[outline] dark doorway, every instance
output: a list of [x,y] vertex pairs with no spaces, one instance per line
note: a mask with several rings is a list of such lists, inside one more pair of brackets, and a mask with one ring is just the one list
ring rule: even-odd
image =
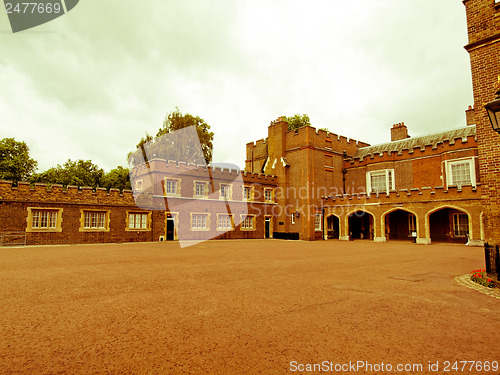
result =
[[443,208],[431,214],[429,217],[430,237],[432,242],[445,242],[466,243],[469,235],[469,228],[468,215],[461,211],[450,208]]
[[402,210],[396,210],[386,215],[385,220],[385,225],[386,239],[391,240],[403,240],[414,239],[416,236],[416,219],[415,215],[406,211]]
[[271,226],[271,218],[265,218],[265,238],[270,238]]
[[166,240],[169,241],[173,241],[175,238],[175,232],[174,234],[175,228],[175,223],[174,225],[175,219],[173,218],[167,218],[166,233]]
[[349,217],[348,221],[349,225],[349,233],[350,239],[373,239],[373,221],[372,217],[369,213],[362,211],[358,211],[348,216]]
[[330,215],[332,216],[327,217],[327,233],[328,239],[338,239],[339,237],[339,229],[340,225],[339,218],[334,215]]

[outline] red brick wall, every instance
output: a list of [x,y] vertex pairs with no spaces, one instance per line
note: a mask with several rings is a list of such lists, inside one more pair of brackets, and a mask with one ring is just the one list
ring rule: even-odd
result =
[[485,207],[486,211],[484,218],[485,226],[485,241],[491,244],[500,244],[500,135],[493,131],[485,109],[484,104],[494,99],[494,85],[500,75],[500,4],[495,4],[495,0],[464,0],[467,20],[469,43],[465,48],[469,53],[470,57],[474,98],[475,118],[477,130],[479,161],[479,166]]

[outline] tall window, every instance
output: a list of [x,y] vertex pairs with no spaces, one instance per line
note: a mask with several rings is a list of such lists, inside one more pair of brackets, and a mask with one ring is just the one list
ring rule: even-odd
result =
[[463,213],[454,213],[453,216],[453,223],[454,237],[465,237],[468,233],[469,226],[468,225],[468,218],[467,214]]
[[84,212],[84,228],[89,229],[104,229],[106,226],[106,212],[101,212],[88,211]]
[[57,228],[57,219],[58,211],[48,210],[32,210],[32,228],[42,229]]
[[394,176],[394,169],[387,169],[385,170],[380,170],[367,172],[366,179],[367,189],[368,193],[375,193],[388,192],[395,189]]
[[244,186],[243,189],[243,196],[244,200],[248,200],[246,201],[252,200],[252,187],[248,186]]
[[273,201],[273,189],[269,189],[267,188],[265,189],[264,190],[264,195],[265,201]]
[[207,183],[205,182],[195,182],[195,196],[200,197],[205,197],[207,194]]
[[314,219],[315,219],[314,224],[315,222],[315,231],[321,231],[322,229],[321,220],[321,216],[323,216],[319,213],[316,213]]
[[409,235],[410,237],[414,236],[415,233],[416,235],[416,218],[414,214],[409,214],[408,217],[408,221]]
[[447,185],[458,186],[471,185],[476,186],[475,173],[475,167],[473,158],[469,158],[467,159],[448,161],[446,162],[447,178]]
[[191,228],[194,229],[208,229],[207,222],[208,214],[193,214],[192,217],[192,223]]
[[129,213],[129,229],[147,229],[148,227],[148,213]]
[[220,187],[220,198],[229,199],[230,199],[230,185],[226,184],[221,184]]
[[178,180],[172,179],[166,179],[165,184],[165,193],[171,195],[178,194]]
[[229,215],[219,215],[218,218],[218,228],[221,229],[232,229],[232,223],[231,216]]

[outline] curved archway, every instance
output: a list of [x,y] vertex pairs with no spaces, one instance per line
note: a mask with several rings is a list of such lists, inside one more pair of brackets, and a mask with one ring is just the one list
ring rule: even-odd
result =
[[366,211],[361,210],[357,210],[348,215],[348,231],[350,239],[374,239],[374,218],[372,214]]
[[434,209],[426,215],[428,225],[429,235],[432,242],[445,242],[466,243],[470,235],[471,227],[471,216],[465,209],[453,206],[442,206]]
[[326,217],[326,230],[328,239],[339,239],[340,231],[340,219],[337,215],[332,214]]
[[404,208],[394,208],[384,213],[382,217],[382,222],[384,226],[383,231],[387,240],[413,240],[417,237],[418,229],[418,222],[416,213]]

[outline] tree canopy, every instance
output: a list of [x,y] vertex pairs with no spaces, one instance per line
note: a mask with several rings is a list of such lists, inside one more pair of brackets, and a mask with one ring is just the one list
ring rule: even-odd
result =
[[309,126],[311,125],[309,116],[306,114],[301,115],[297,114],[293,115],[295,116],[284,116],[286,122],[287,120],[288,124],[288,130],[296,130],[301,127],[305,126]]
[[[128,154],[129,161],[132,166],[136,165],[143,160],[141,156],[145,158],[158,157],[163,159],[190,162],[198,163],[204,161],[208,164],[211,162],[213,154],[213,141],[214,133],[210,131],[210,126],[203,119],[198,116],[194,116],[188,113],[182,114],[177,107],[176,110],[166,115],[162,126],[158,131],[154,138],[148,134],[140,140],[137,146],[138,150]],[[194,133],[174,132],[193,126],[195,127],[201,148],[202,154],[199,153],[198,143],[193,138]],[[146,147],[142,148],[146,143]]]
[[19,142],[12,138],[5,138],[0,141],[0,179],[15,181],[27,181],[37,168],[37,162],[29,156],[29,148],[25,142]]
[[119,166],[116,168],[111,170],[110,172],[106,173],[102,181],[102,186],[108,189],[112,188],[116,188],[122,190],[127,189],[131,189],[129,170],[130,169]]
[[104,170],[96,165],[90,160],[79,160],[73,161],[69,159],[62,166],[58,164],[56,167],[53,167],[44,172],[34,175],[31,182],[37,182],[59,184],[66,185],[87,186],[94,187],[102,186],[105,174]]

